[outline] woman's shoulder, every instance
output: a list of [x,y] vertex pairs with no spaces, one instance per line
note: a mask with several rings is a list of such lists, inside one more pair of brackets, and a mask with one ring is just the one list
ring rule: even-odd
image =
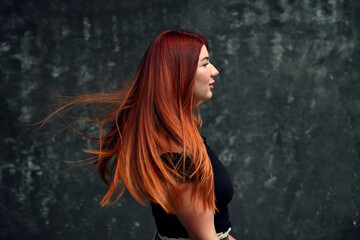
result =
[[[161,154],[161,156],[160,156],[163,161],[167,163],[171,162],[172,164],[176,165],[179,161],[183,159],[184,153],[182,152],[168,152]],[[191,161],[189,157],[186,154],[185,157],[185,161]]]
[[[184,157],[184,150],[182,146],[178,144],[173,141],[169,141],[169,145],[164,149],[161,151],[160,152],[160,156],[163,160],[167,159],[171,159],[173,163],[174,162],[177,162]],[[187,161],[191,161],[190,157],[185,153],[185,160]],[[201,136],[205,145],[206,145],[206,138],[205,136]]]

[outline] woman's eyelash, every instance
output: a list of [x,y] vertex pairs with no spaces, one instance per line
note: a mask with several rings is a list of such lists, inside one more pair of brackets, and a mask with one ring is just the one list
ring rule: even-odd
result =
[[210,63],[206,63],[202,66],[206,66]]

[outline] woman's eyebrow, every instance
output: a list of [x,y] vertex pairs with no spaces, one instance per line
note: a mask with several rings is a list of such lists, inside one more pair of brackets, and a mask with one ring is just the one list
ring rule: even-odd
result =
[[209,60],[209,57],[204,57],[204,58],[199,61],[208,60]]

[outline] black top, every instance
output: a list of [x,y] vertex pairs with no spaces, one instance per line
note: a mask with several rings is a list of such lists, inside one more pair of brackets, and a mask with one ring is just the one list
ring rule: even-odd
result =
[[[233,194],[233,186],[229,174],[224,166],[213,152],[206,142],[206,138],[203,137],[205,146],[212,165],[214,177],[214,183],[216,202],[216,206],[218,210],[214,217],[214,221],[216,232],[224,232],[228,230],[231,225],[230,220],[229,222],[228,204],[232,198]],[[158,232],[160,234],[167,237],[178,238],[190,238],[187,232],[179,220],[176,215],[168,214],[164,211],[160,205],[151,202],[152,212],[154,217]],[[180,157],[180,154],[174,154],[173,157]]]

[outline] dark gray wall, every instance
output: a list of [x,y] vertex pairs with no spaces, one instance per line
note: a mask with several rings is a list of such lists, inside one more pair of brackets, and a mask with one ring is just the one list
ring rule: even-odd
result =
[[204,123],[202,133],[230,171],[235,187],[235,195],[230,207],[234,237],[251,240],[284,239],[359,239],[360,185],[359,177],[360,133],[360,5],[358,0],[292,0],[270,1],[262,0],[152,1],[55,1],[1,1],[0,16],[1,127],[0,204],[0,239],[151,239],[155,231],[150,209],[139,205],[128,196],[114,207],[100,208],[99,203],[106,190],[97,175],[91,175],[92,167],[76,167],[61,160],[78,160],[84,157],[80,150],[87,147],[87,142],[67,131],[54,135],[55,125],[50,125],[42,132],[19,124],[38,121],[47,114],[48,91],[64,94],[73,92],[108,91],[119,87],[121,82],[131,76],[150,41],[163,30],[194,26],[206,35],[210,43],[210,56],[221,73],[216,82],[213,99],[201,107]]

